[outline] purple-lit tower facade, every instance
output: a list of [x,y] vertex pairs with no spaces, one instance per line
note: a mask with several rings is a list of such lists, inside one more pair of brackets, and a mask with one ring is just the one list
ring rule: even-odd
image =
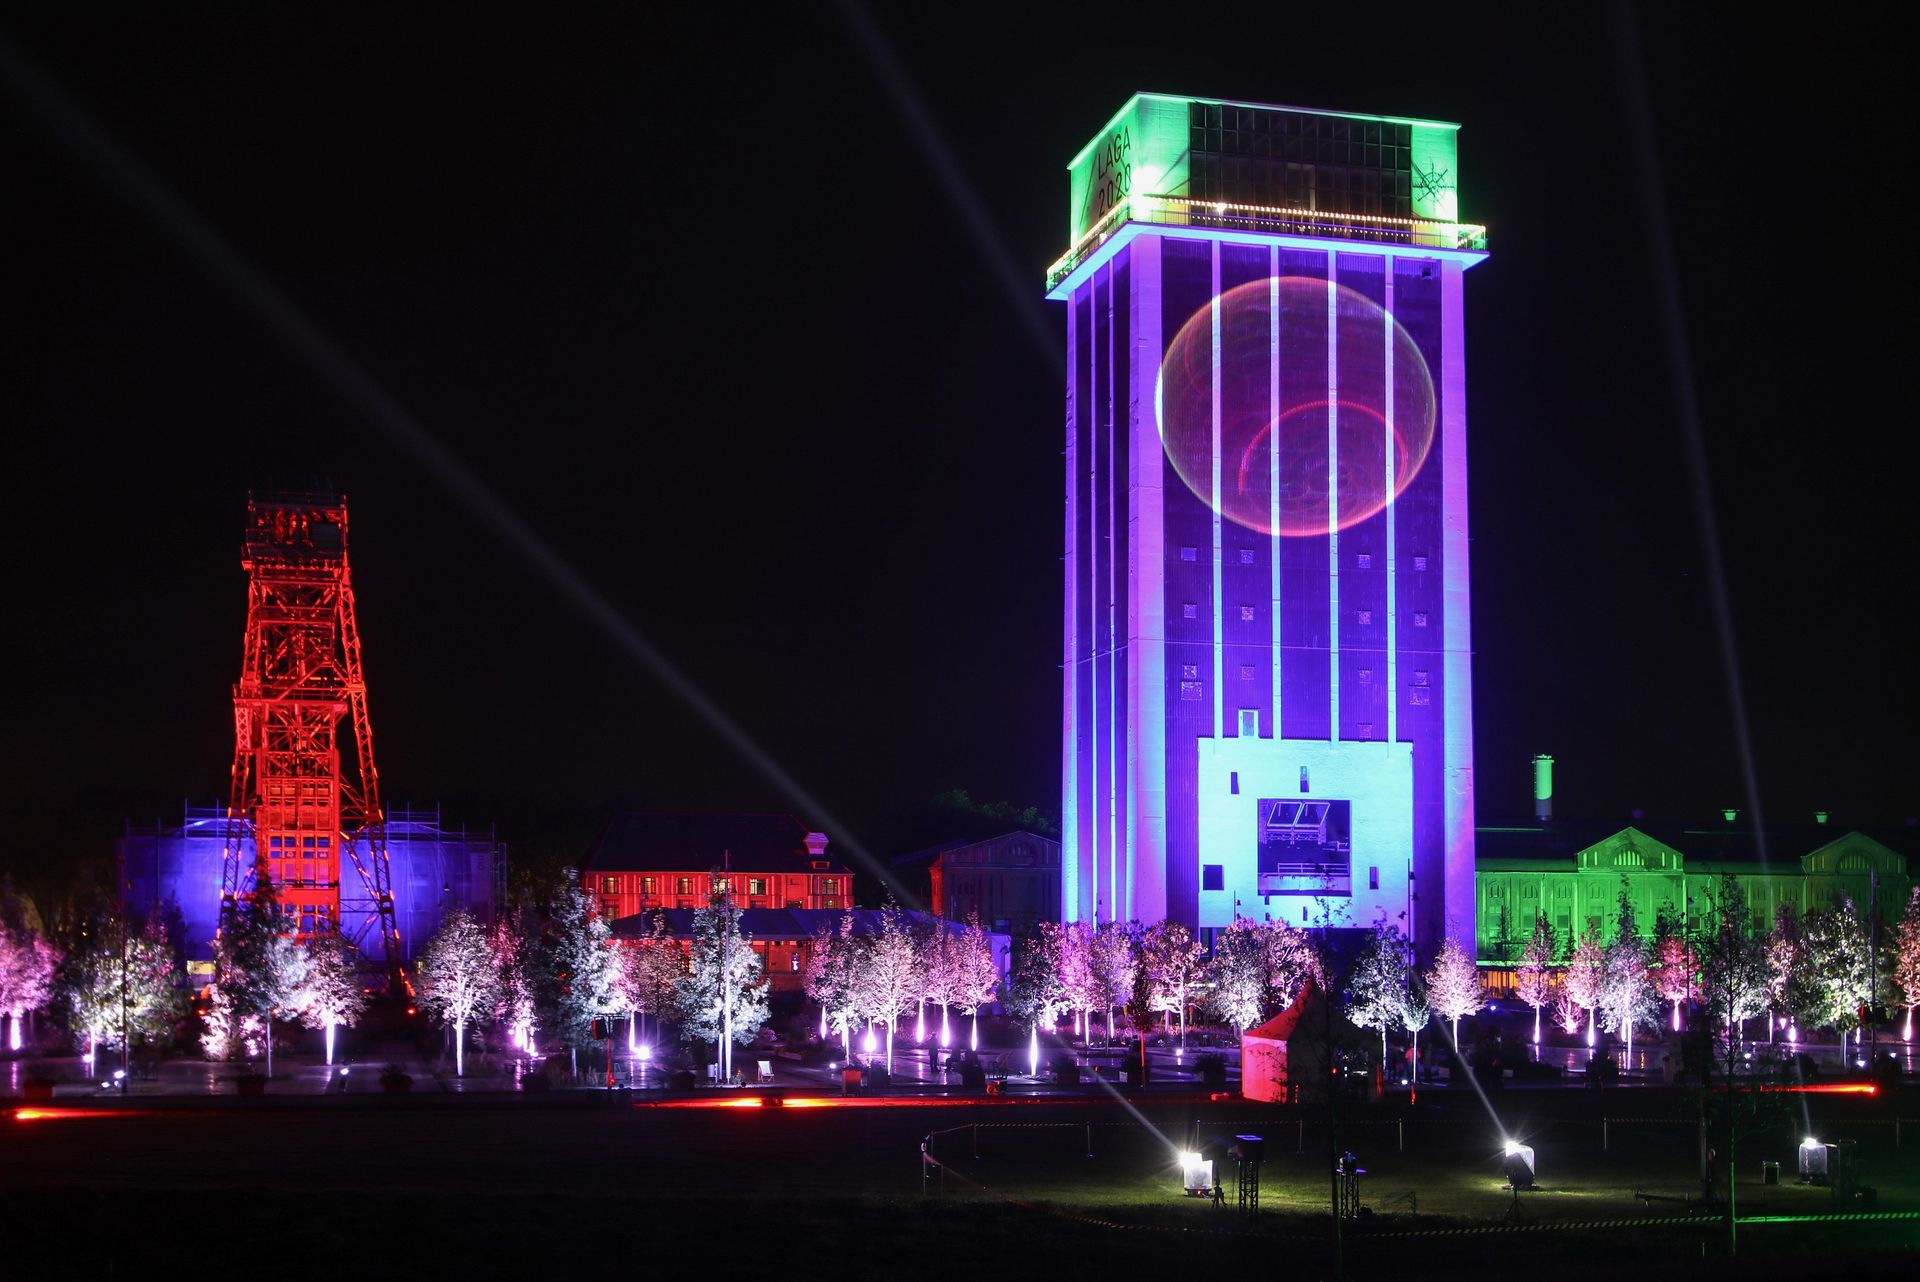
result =
[[1241,917],[1362,927],[1384,917],[1430,955],[1446,933],[1474,939],[1474,837],[1463,293],[1465,271],[1486,256],[1484,228],[1458,222],[1454,124],[1149,94],[1132,98],[1070,165],[1070,250],[1048,273],[1048,297],[1067,304],[1062,910],[1065,920],[1177,920],[1206,931]]

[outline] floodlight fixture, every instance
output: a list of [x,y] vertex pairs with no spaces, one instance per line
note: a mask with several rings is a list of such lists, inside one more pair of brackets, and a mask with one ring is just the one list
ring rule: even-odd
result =
[[1814,1137],[1805,1137],[1798,1150],[1798,1174],[1802,1183],[1811,1184],[1825,1184],[1830,1174],[1832,1148]]
[[1516,1191],[1533,1188],[1536,1174],[1535,1151],[1531,1146],[1509,1139],[1505,1144],[1505,1153],[1503,1169],[1508,1181],[1508,1187]]
[[1208,1197],[1212,1195],[1215,1185],[1213,1160],[1202,1157],[1200,1153],[1192,1151],[1179,1151],[1178,1157],[1183,1195],[1191,1197]]

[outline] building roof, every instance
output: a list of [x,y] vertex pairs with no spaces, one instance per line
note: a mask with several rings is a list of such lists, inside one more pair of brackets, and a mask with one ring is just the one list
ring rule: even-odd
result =
[[1061,840],[1022,828],[1009,830],[987,837],[972,839],[959,837],[893,857],[889,862],[892,868],[907,868],[930,865],[932,861],[947,852],[991,844],[1015,837],[1025,838],[1059,848]]
[[[592,844],[582,864],[585,872],[660,871],[705,871],[721,866],[724,857],[735,871],[780,873],[818,871],[846,874],[850,871],[842,860],[824,851],[818,857],[808,853],[808,829],[790,814],[677,813],[624,811],[616,813]],[[811,863],[824,858],[830,867],[815,870]]]
[[1580,853],[1625,835],[1656,847],[1667,847],[1680,853],[1687,871],[1743,873],[1806,871],[1808,857],[1844,845],[1874,847],[1911,864],[1919,835],[1914,827],[1861,829],[1833,823],[1766,825],[1763,860],[1761,834],[1737,818],[1674,824],[1640,821],[1561,821],[1475,828],[1476,866],[1481,872],[1573,871]]
[[[855,936],[874,936],[882,931],[883,911],[874,909],[746,909],[739,910],[741,932],[751,939],[805,939],[822,931],[837,931],[843,918],[852,916]],[[695,909],[662,909],[619,918],[610,924],[615,939],[644,939],[652,934],[655,918],[664,918],[667,935],[681,939],[693,937]],[[956,935],[966,927],[923,912],[902,911],[902,917],[913,927],[936,925]]]

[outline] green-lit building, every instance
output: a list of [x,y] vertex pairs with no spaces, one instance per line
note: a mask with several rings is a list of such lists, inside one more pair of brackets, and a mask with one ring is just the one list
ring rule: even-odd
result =
[[1801,915],[1849,896],[1864,915],[1872,903],[1887,923],[1899,920],[1914,885],[1908,855],[1913,830],[1878,834],[1829,826],[1823,814],[1813,826],[1768,830],[1764,846],[1736,812],[1728,811],[1720,824],[1667,829],[1656,826],[1563,825],[1547,819],[1527,826],[1479,828],[1476,833],[1477,956],[1495,986],[1504,986],[1505,976],[1542,911],[1563,940],[1595,923],[1605,939],[1616,933],[1623,888],[1642,932],[1650,935],[1661,909],[1686,910],[1697,925],[1703,895],[1721,875],[1737,877],[1760,931],[1771,930],[1782,904]]

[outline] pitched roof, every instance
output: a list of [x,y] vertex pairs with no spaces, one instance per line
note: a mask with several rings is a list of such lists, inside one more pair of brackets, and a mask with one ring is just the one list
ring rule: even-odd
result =
[[[740,930],[750,939],[806,939],[820,931],[837,931],[844,916],[852,916],[854,936],[868,936],[880,933],[883,915],[880,909],[751,909],[739,910]],[[615,939],[644,939],[651,935],[656,916],[664,919],[667,935],[681,939],[693,937],[695,909],[663,909],[622,917],[610,924]],[[954,935],[964,930],[964,925],[920,912],[902,911],[910,928],[934,924]]]
[[[583,872],[653,871],[703,871],[720,866],[725,856],[737,872],[810,872],[813,858],[804,843],[809,831],[792,815],[640,812],[624,811],[616,813],[592,844],[583,863]],[[827,871],[845,874],[847,865],[829,852],[820,856],[830,862]]]

